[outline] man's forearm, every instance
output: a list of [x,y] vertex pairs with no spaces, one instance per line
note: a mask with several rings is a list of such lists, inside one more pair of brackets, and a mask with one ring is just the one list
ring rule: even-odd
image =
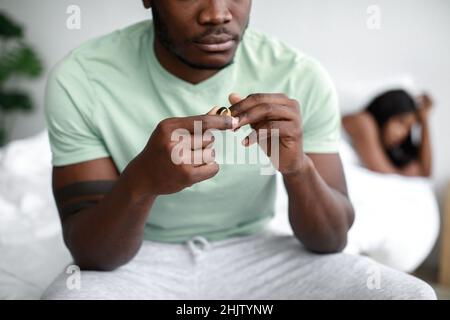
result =
[[287,176],[283,176],[289,199],[289,220],[294,233],[301,242],[310,250],[318,252],[333,252],[340,251],[345,247],[347,238],[347,233],[353,221],[353,208],[347,197],[341,193],[329,187],[316,170],[312,161],[308,158],[304,166],[298,173]]
[[120,176],[111,191],[103,197],[99,203],[92,207],[69,216],[63,221],[65,241],[77,264],[83,269],[89,269],[110,270],[118,267],[126,263],[136,254],[142,242],[144,227],[150,210],[156,197],[149,192],[143,192],[138,184],[139,180],[139,174],[136,164],[136,158],[127,167]]

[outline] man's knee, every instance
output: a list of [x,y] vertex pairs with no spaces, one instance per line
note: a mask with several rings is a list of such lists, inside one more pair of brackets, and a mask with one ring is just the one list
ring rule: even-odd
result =
[[351,274],[343,286],[341,294],[348,298],[355,299],[370,299],[393,300],[436,300],[436,295],[433,289],[425,282],[417,278],[400,271],[385,266],[367,257],[344,255],[337,255],[335,263],[347,266],[352,271]]
[[377,287],[370,290],[373,295],[372,299],[399,300],[436,300],[436,295],[433,289],[425,282],[408,274],[383,266],[380,276],[380,281]]
[[407,275],[408,279],[407,281],[397,284],[397,290],[392,290],[394,291],[391,296],[392,299],[417,300],[436,300],[437,298],[435,292],[431,286],[423,281],[417,278]]

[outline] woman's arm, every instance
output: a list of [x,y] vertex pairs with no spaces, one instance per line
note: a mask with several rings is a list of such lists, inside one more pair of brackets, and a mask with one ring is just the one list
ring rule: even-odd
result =
[[419,151],[419,161],[421,169],[422,175],[428,177],[431,175],[432,169],[432,152],[430,134],[429,124],[428,119],[429,113],[432,107],[432,101],[428,95],[424,95],[421,97],[422,101],[422,105],[418,112],[418,116],[419,122],[421,126],[421,143]]
[[407,176],[416,176],[423,175],[420,163],[418,161],[414,161],[404,168],[397,168],[387,156],[381,142],[379,129],[375,121],[371,115],[366,112],[361,112],[356,114],[345,116],[343,119],[343,126],[351,138],[358,154],[361,160],[366,167],[371,170],[377,172],[389,174],[397,174]]

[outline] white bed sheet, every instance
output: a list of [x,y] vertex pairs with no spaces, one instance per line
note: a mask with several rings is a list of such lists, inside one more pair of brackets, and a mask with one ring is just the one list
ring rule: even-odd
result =
[[33,137],[13,142],[4,148],[0,154],[0,299],[38,299],[43,291],[70,260],[70,255],[63,243],[58,215],[51,191],[51,154],[46,132],[43,132]]

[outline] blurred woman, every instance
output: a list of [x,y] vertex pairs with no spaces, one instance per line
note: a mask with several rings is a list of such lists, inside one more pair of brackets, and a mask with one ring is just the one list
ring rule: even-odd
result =
[[[410,176],[418,176],[429,177],[431,173],[432,159],[428,118],[432,105],[432,101],[428,95],[422,95],[416,102],[405,90],[393,90],[384,93],[375,98],[363,111],[343,117],[343,125],[363,163],[368,169],[381,173],[389,173]],[[414,130],[416,127],[420,128],[420,138],[415,140]]]

